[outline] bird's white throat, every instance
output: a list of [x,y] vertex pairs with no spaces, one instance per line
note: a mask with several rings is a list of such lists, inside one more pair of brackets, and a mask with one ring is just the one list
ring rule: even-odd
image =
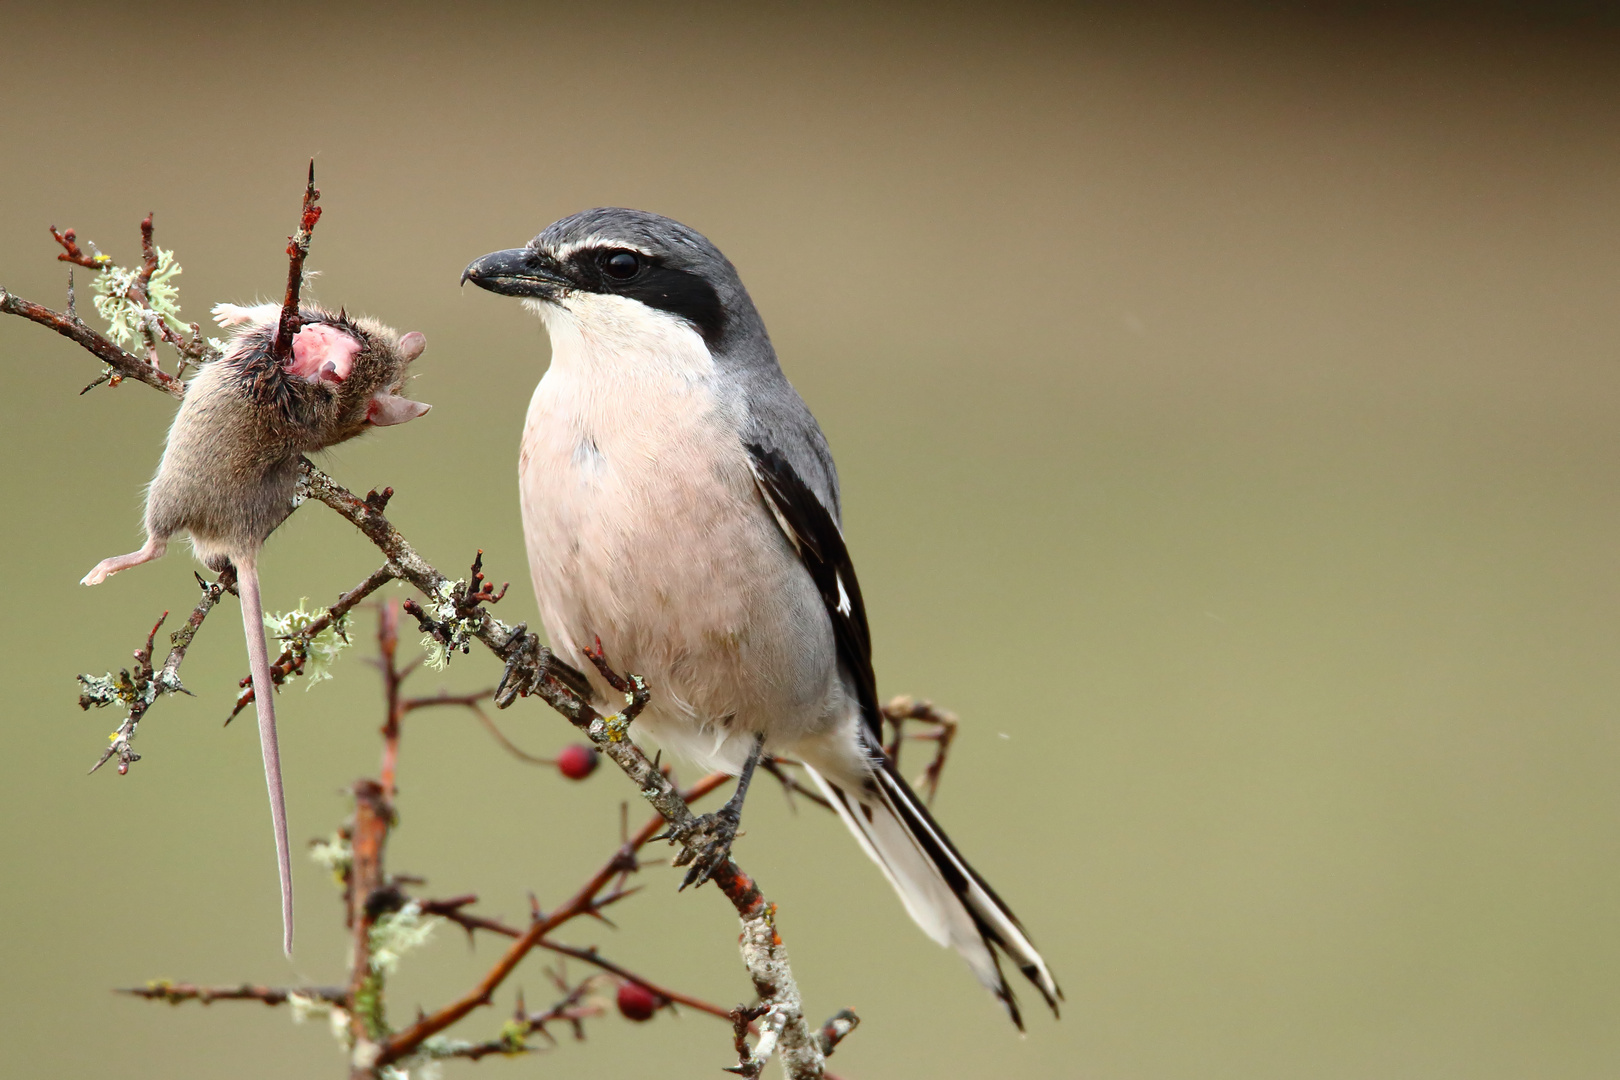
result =
[[552,343],[551,372],[578,378],[656,382],[670,377],[686,381],[702,380],[714,375],[715,363],[701,335],[686,320],[625,297],[577,292],[558,302],[529,300],[524,303],[542,319]]

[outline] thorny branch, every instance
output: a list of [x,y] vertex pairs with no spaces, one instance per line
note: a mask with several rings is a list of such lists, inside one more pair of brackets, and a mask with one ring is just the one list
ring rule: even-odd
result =
[[[349,847],[344,876],[347,918],[355,940],[350,984],[343,989],[285,990],[245,985],[227,989],[157,982],[130,994],[174,1002],[196,1000],[320,1001],[348,1012],[353,1077],[377,1078],[385,1066],[435,1056],[477,1057],[524,1051],[523,1038],[563,1019],[575,1027],[593,1010],[585,1002],[587,981],[571,987],[558,978],[564,999],[542,1014],[520,1014],[495,1043],[447,1045],[438,1034],[483,1005],[530,951],[538,947],[585,962],[662,1000],[737,1020],[738,1074],[753,1077],[777,1054],[792,1080],[823,1076],[823,1060],[858,1021],[847,1009],[813,1032],[808,1024],[775,920],[776,910],[749,876],[728,858],[711,877],[740,916],[742,957],[758,994],[757,1003],[730,1011],[663,988],[587,949],[550,941],[548,934],[581,915],[602,919],[601,910],[634,892],[625,882],[641,865],[636,853],[660,832],[692,836],[690,803],[729,779],[717,773],[683,791],[627,738],[628,728],[652,692],[640,678],[597,664],[626,695],[626,708],[604,717],[591,703],[592,690],[583,675],[556,658],[522,622],[509,627],[485,609],[505,596],[483,581],[481,551],[468,579],[452,581],[421,557],[384,515],[392,488],[359,498],[306,460],[302,462],[297,502],[315,498],[348,520],[384,554],[385,563],[291,640],[276,664],[278,684],[301,670],[308,641],[390,580],[406,582],[425,598],[407,609],[447,653],[468,651],[476,639],[506,664],[493,701],[503,710],[519,697],[536,696],[565,717],[626,773],[657,812],[571,899],[547,915],[536,909],[528,927],[511,927],[464,912],[475,898],[418,902],[403,892],[410,879],[384,876],[383,853],[393,821],[394,772],[401,719],[408,711],[430,704],[462,704],[478,713],[482,697],[403,699],[397,689],[409,670],[396,667],[391,643],[384,648],[389,698],[382,781],[360,780],[354,787],[355,817],[340,837]],[[468,994],[397,1032],[382,1020],[382,973],[375,968],[373,934],[378,925],[414,903],[416,910],[513,939],[511,946]],[[128,748],[137,726],[158,695],[184,691],[177,671],[202,621],[235,580],[229,569],[213,583],[197,578],[204,593],[160,668],[151,665],[157,625],[135,657],[136,669],[98,680],[84,676],[83,707],[122,702],[130,711],[101,762],[118,755],[121,773],[140,757]],[[112,383],[129,376],[180,399],[185,385],[156,366],[155,341],[145,362],[82,322],[73,309],[70,281],[69,310],[64,315],[0,290],[0,313],[19,315],[71,338],[107,365]],[[298,298],[313,228],[321,213],[311,165],[298,231],[288,240],[289,274],[276,345],[288,353],[298,320]],[[929,722],[934,730],[905,737],[932,739],[939,747],[922,783],[931,797],[956,726],[955,717],[926,703],[897,698],[884,711],[896,732],[889,752],[897,755],[905,721]],[[157,265],[149,216],[142,224],[143,260],[128,299],[151,312],[145,290]],[[79,250],[73,230],[56,233],[64,261],[103,271],[112,260]],[[205,357],[197,326],[189,343],[155,319],[149,320],[185,360]],[[766,768],[784,782],[784,791],[826,803],[781,770],[787,761],[770,761]],[[397,636],[392,605],[384,605],[384,637]]]
[[171,648],[161,668],[154,670],[152,662],[156,632],[170,613],[164,612],[148,635],[144,646],[134,652],[135,670],[124,669],[116,676],[95,677],[80,674],[81,692],[78,703],[83,710],[120,703],[128,710],[128,715],[109,739],[109,745],[89,772],[94,773],[115,755],[119,760],[119,774],[126,774],[130,765],[141,758],[130,745],[142,718],[160,695],[171,693],[189,693],[179,679],[178,670],[194,637],[206,617],[226,591],[234,591],[236,577],[234,568],[226,568],[213,583],[195,573],[202,595],[184,626],[170,635]]
[[[197,323],[191,323],[189,339],[175,330],[153,304],[150,293],[152,279],[161,262],[154,240],[153,216],[149,214],[140,224],[142,259],[121,295],[140,312],[138,330],[146,345],[147,355],[143,360],[82,321],[77,314],[73,276],[69,273],[66,312],[60,312],[20,298],[0,286],[0,312],[19,316],[56,331],[81,345],[106,364],[103,375],[81,390],[81,394],[103,383],[115,386],[127,377],[141,381],[178,399],[184,395],[184,385],[179,378],[187,366],[201,363],[218,356]],[[62,249],[57,260],[100,273],[116,270],[113,260],[90,245],[90,255],[80,248],[74,228],[59,231],[52,225],[48,231]],[[180,356],[174,376],[160,369],[157,349],[159,339],[173,347]]]
[[322,213],[318,203],[320,192],[315,186],[314,162],[311,158],[298,229],[288,239],[289,270],[283,305],[279,318],[276,336],[271,345],[271,359],[279,364],[292,355],[293,338],[301,327],[299,300],[304,274],[304,264],[310,248],[313,230]]
[[0,287],[0,313],[16,315],[52,329],[74,341],[100,359],[112,371],[111,382],[132,378],[145,383],[178,399],[184,395],[184,384],[177,378],[129,352],[86,324],[74,313],[61,313],[23,299]]
[[[288,679],[302,673],[308,657],[308,646],[315,637],[335,623],[378,589],[396,577],[386,564],[343,595],[299,632],[286,640],[286,646],[280,656],[271,663],[271,679],[278,688]],[[226,723],[255,701],[250,675],[240,680],[238,684],[242,689]]]
[[576,1040],[585,1039],[583,1020],[604,1013],[603,1006],[590,1000],[589,996],[596,980],[588,978],[571,987],[560,973],[552,972],[553,981],[566,992],[561,999],[543,1012],[529,1013],[520,997],[514,1016],[503,1029],[500,1037],[479,1043],[456,1046],[447,1051],[444,1056],[476,1061],[492,1054],[510,1055],[531,1050],[525,1041],[529,1036],[538,1034],[555,1043],[547,1024],[562,1022],[569,1025]]
[[219,1000],[245,1000],[258,1001],[268,1005],[282,1005],[294,997],[340,1005],[347,1001],[346,990],[335,987],[313,987],[279,988],[244,983],[234,987],[219,986],[211,987],[155,979],[144,987],[121,989],[117,993],[175,1004],[194,1000],[206,1005]]

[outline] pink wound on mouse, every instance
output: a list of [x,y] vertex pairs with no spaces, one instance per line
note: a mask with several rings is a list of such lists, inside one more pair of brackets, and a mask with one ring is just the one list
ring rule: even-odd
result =
[[352,336],[326,323],[311,323],[302,327],[293,338],[293,355],[286,366],[289,372],[312,382],[324,381],[341,382],[347,379],[353,367],[354,360],[361,350],[361,343]]

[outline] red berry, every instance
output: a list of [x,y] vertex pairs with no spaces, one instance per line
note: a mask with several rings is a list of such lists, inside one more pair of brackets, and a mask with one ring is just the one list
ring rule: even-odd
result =
[[556,763],[560,771],[565,777],[575,780],[582,780],[589,776],[597,767],[599,754],[595,749],[587,745],[575,744],[564,748],[557,757]]
[[620,983],[617,995],[617,1005],[622,1015],[629,1020],[640,1022],[649,1020],[664,1002],[660,997],[641,985],[629,982]]

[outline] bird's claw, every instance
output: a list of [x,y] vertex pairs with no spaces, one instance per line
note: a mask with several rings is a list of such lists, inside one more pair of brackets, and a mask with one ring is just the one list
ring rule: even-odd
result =
[[691,866],[677,891],[681,891],[690,886],[699,886],[711,879],[715,872],[729,859],[732,845],[738,834],[740,815],[727,806],[716,812],[697,816],[683,826],[670,828],[664,836],[672,841],[688,845],[674,859],[673,866]]

